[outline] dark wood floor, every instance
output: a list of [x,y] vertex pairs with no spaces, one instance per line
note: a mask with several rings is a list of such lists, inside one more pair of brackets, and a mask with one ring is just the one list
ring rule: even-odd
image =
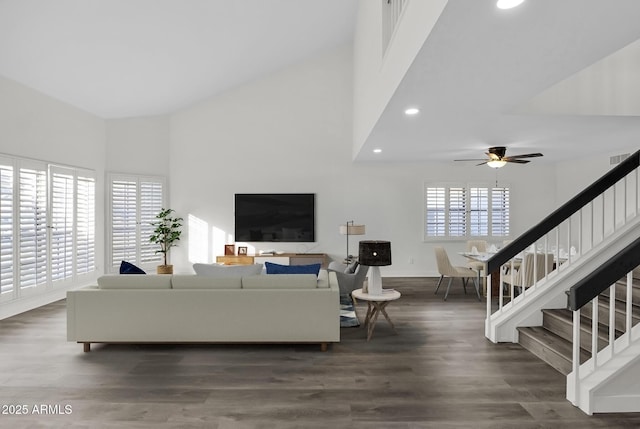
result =
[[[565,378],[516,344],[492,344],[482,335],[486,307],[471,294],[464,296],[457,282],[446,303],[433,294],[435,279],[384,278],[384,286],[402,291],[402,298],[388,306],[388,313],[397,326],[398,335],[383,321],[379,321],[371,341],[366,343],[364,328],[343,328],[342,341],[323,353],[314,345],[93,345],[91,353],[83,354],[81,345],[66,342],[65,302],[61,301],[0,322],[0,401],[2,412],[11,411],[10,405],[27,405],[27,415],[12,416],[0,414],[0,428],[64,427],[85,428],[404,428],[619,428],[640,427],[640,413],[587,416],[565,400]],[[34,414],[43,404],[53,414]],[[358,306],[361,318],[366,307]]]

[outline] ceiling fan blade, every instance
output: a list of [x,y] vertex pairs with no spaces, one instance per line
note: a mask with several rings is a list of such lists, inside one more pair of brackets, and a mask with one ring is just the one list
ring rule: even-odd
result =
[[476,166],[479,166],[487,164],[488,161],[485,161],[479,164],[476,164]]
[[527,158],[540,157],[544,155],[540,153],[528,153],[530,154],[525,154],[509,156],[504,158],[505,159],[510,159]]
[[503,162],[504,161],[511,163],[525,164],[531,162],[528,160],[513,159],[507,158],[503,158]]
[[453,161],[485,161],[485,159],[483,158],[481,159],[456,159]]

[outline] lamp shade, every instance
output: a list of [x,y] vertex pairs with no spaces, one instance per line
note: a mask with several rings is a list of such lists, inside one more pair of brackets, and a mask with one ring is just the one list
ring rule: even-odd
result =
[[359,264],[367,266],[384,266],[391,265],[392,262],[391,257],[391,245],[389,241],[359,241]]
[[340,226],[340,234],[343,235],[364,235],[365,233],[365,225],[356,225],[352,223],[348,223],[348,224]]

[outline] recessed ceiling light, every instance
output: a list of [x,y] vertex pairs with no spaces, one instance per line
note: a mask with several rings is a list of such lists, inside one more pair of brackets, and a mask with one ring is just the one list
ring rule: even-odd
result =
[[376,153],[381,153],[382,151],[382,149],[376,148],[378,149],[374,149],[373,152]]
[[510,9],[515,7],[521,4],[524,0],[498,0],[497,3],[497,7],[501,9]]
[[407,115],[415,115],[421,111],[417,108],[407,108],[404,113]]

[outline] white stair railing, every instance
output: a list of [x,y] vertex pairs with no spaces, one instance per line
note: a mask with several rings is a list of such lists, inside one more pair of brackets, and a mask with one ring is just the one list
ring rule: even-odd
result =
[[[601,340],[598,329],[599,323],[599,297],[595,297],[588,305],[591,305],[592,318],[590,359],[581,364],[581,332],[580,328],[581,314],[581,309],[573,310],[573,353],[572,372],[568,375],[567,390],[567,397],[574,405],[579,407],[590,416],[596,408],[592,398],[584,397],[582,383],[590,376],[619,356],[626,352],[632,345],[640,342],[640,330],[634,330],[633,317],[633,271],[626,274],[625,288],[624,326],[616,326],[616,284],[610,286],[609,293],[608,336],[604,347],[598,347]],[[609,368],[607,372],[612,372]]]
[[[538,289],[545,287],[552,278],[572,269],[585,256],[597,251],[624,228],[630,220],[635,219],[640,215],[640,175],[638,171],[640,151],[638,151],[613,170],[544,220],[503,249],[488,261],[488,272],[487,283],[491,285],[494,276],[499,275],[497,302],[496,306],[490,293],[487,294],[487,331],[489,333],[492,321],[506,311],[518,311],[517,308],[526,306],[528,301],[527,297],[535,294]],[[545,258],[553,258],[553,263],[545,264]],[[492,269],[491,265],[494,259],[500,264]],[[522,263],[528,259],[533,263],[527,267]],[[507,258],[501,258],[501,252],[508,254]],[[509,247],[516,247],[515,252]]]
[[[506,310],[513,311],[514,307],[526,305],[526,297],[545,285],[547,281],[564,270],[568,270],[584,256],[596,250],[612,236],[626,226],[627,222],[640,214],[640,175],[637,169],[603,193],[599,195],[582,208],[542,236],[502,267],[499,272],[500,280],[499,284],[509,286],[499,288],[497,307],[494,311],[491,295],[487,300],[487,315],[494,316]],[[533,266],[525,267],[522,262],[526,259],[532,262]],[[545,265],[546,258],[553,258],[553,262]],[[491,274],[487,281],[491,285]]]

